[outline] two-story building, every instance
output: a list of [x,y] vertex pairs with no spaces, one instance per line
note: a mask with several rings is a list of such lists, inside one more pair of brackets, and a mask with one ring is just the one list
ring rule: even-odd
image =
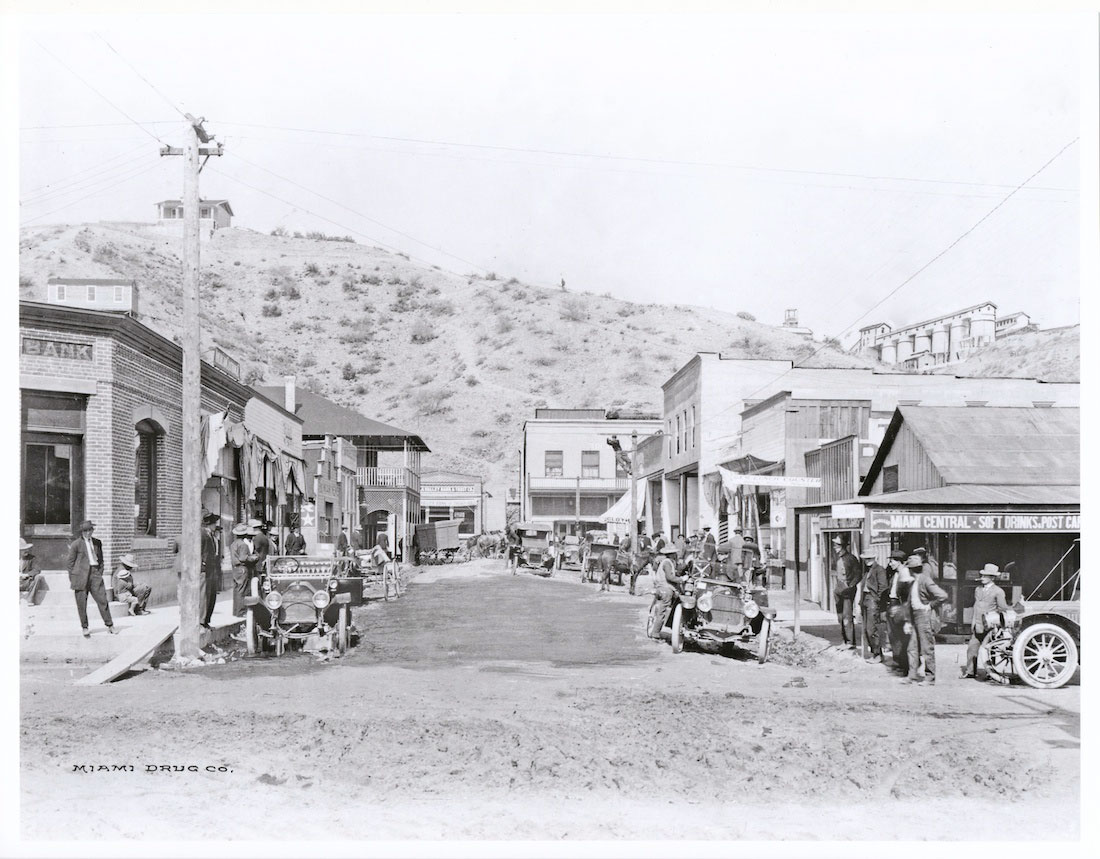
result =
[[[67,546],[83,518],[92,519],[103,545],[107,573],[113,572],[122,553],[134,554],[141,579],[153,587],[153,603],[175,600],[182,519],[182,350],[174,342],[126,314],[32,302],[19,302],[19,373],[21,429],[20,535],[33,544],[43,570],[64,570]],[[262,512],[275,521],[278,503],[294,505],[300,473],[300,419],[207,362],[201,364],[201,394],[204,485],[202,507],[219,515],[227,535],[235,523]],[[256,506],[269,493],[274,506]]]
[[465,536],[479,534],[486,530],[484,514],[486,500],[491,496],[485,490],[481,476],[452,471],[437,470],[421,473],[421,503],[423,514],[423,521],[428,523],[451,520],[460,520],[459,533]]
[[536,408],[535,417],[526,421],[523,427],[521,516],[524,520],[549,525],[559,534],[576,534],[603,528],[598,518],[630,490],[629,468],[607,442],[613,435],[617,438],[622,449],[629,450],[633,431],[642,439],[660,430],[661,420],[648,416],[611,416],[602,409],[564,409]]
[[358,530],[357,450],[349,439],[326,434],[321,438],[311,438],[303,442],[307,478],[306,495],[298,522],[307,547],[307,553],[313,555],[334,555],[341,530]]
[[431,451],[417,434],[379,422],[295,385],[291,376],[283,387],[259,387],[260,392],[293,406],[293,412],[303,420],[303,440],[308,441],[323,440],[327,437],[344,439],[354,447],[358,504],[358,514],[354,527],[361,528],[364,545],[373,545],[382,532],[389,536],[391,549],[408,558],[415,525],[422,521],[420,476],[422,454]]

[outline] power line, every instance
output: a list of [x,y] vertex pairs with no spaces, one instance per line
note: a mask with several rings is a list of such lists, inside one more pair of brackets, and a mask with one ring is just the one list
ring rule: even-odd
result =
[[71,183],[76,180],[76,177],[88,172],[98,170],[104,165],[120,159],[134,154],[140,150],[144,149],[146,146],[143,141],[139,146],[120,154],[114,156],[77,172],[64,179],[59,180],[55,183],[49,183],[26,190],[25,193],[30,196],[34,196],[38,192],[53,188],[56,186],[64,186]]
[[70,207],[81,201],[113,189],[114,188],[155,169],[159,165],[159,161],[105,188],[96,191],[68,203],[56,209],[30,218],[24,219],[23,223],[27,223],[44,218]]
[[[548,169],[582,170],[606,173],[681,178],[700,178],[689,174],[664,172],[644,169],[612,168],[588,164],[550,163],[543,161],[517,160],[483,157],[446,152],[434,152],[360,145],[347,145],[251,135],[232,135],[233,140],[259,140],[269,143],[297,145],[314,147],[320,146],[361,151],[381,152],[416,157],[444,158],[465,161],[473,161],[497,165],[507,164]],[[787,182],[770,180],[775,184],[810,188],[915,195],[997,199],[999,194],[963,193],[946,191],[918,190],[912,188],[860,186],[848,184],[796,181]],[[1032,202],[1054,202],[1063,203],[1071,201],[1045,199]],[[1074,189],[1057,189],[1051,188],[1046,190],[1076,193]]]
[[117,165],[111,171],[114,175],[100,177],[85,187],[76,187],[50,194],[43,195],[33,200],[20,201],[20,207],[36,207],[46,204],[50,204],[73,193],[80,193],[92,190],[98,186],[115,181],[125,174],[135,170],[139,170],[149,165],[147,161],[136,165],[132,163]]
[[262,166],[242,157],[238,154],[234,156],[243,162],[263,171],[281,180],[342,208],[355,215],[414,242],[453,259],[476,268],[484,268],[476,263],[438,248],[411,235],[361,213],[331,198],[304,186],[293,180],[278,174]]
[[[687,166],[716,167],[741,170],[822,176],[879,181],[902,181],[906,182],[1000,188],[1013,188],[1011,184],[947,180],[916,177],[903,177],[791,168],[781,168],[720,162],[628,156],[488,144],[484,144],[350,132],[227,121],[218,120],[223,125],[336,136],[354,137],[429,145],[536,154],[604,160]],[[1074,189],[1034,187],[1030,190],[1077,191]]]
[[[840,331],[838,336],[843,335],[921,274],[956,246],[1009,201],[1012,197],[1071,147],[1079,141],[1080,137],[1075,137],[1022,182],[1015,187],[977,221],[942,250]],[[737,402],[741,403],[752,398],[780,380],[794,369],[799,368],[799,361],[794,361],[790,367]],[[826,342],[800,361],[808,361],[830,345]],[[734,403],[716,413],[716,417],[727,412],[739,403]]]
[[[131,123],[86,123],[84,124],[66,124],[52,125],[24,126],[20,128],[20,132],[35,130],[52,130],[57,129],[80,128],[123,127],[127,126]],[[155,121],[146,121],[141,123],[141,125],[177,124],[178,120],[159,120]]]
[[123,62],[144,82],[171,107],[179,113],[182,118],[187,119],[186,114],[170,100],[135,67],[112,46],[101,33],[95,32],[96,36],[103,41],[106,46]]
[[[124,163],[117,163],[108,167],[104,167],[91,174],[69,182],[59,183],[55,186],[47,186],[48,190],[44,190],[40,193],[27,195],[19,201],[21,205],[37,205],[47,199],[62,196],[83,190],[88,183],[95,185],[102,181],[102,177],[127,171],[132,168],[134,159],[130,158],[134,151],[113,158],[115,162],[124,155],[127,159]],[[158,161],[160,157],[149,151],[143,161],[147,161],[149,157],[156,157]],[[140,148],[144,150],[148,149],[147,144],[141,143]]]
[[163,143],[160,137],[143,126],[121,108],[108,98],[68,65],[38,41],[39,40],[31,38],[38,46],[101,98],[140,129],[159,143]]

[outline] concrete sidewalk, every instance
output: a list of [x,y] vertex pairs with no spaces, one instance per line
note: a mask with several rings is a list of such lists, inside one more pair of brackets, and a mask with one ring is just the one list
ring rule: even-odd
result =
[[[800,602],[799,620],[801,626],[809,626],[838,625],[836,614],[832,611],[824,610],[816,603],[803,599]],[[776,621],[782,623],[793,623],[794,615],[794,595],[793,590],[768,590],[769,607],[776,609]]]
[[[119,655],[137,640],[154,638],[160,629],[166,639],[179,624],[179,608],[175,605],[155,607],[147,615],[129,616],[123,604],[111,602],[110,607],[117,635],[109,634],[93,601],[89,599],[88,609],[90,638],[83,638],[74,602],[71,596],[68,600],[53,597],[34,607],[20,601],[20,657],[23,664],[64,664],[94,667],[105,663]],[[232,615],[232,597],[227,594],[216,603],[210,630],[202,630],[201,645],[220,643],[239,627],[243,620]],[[173,648],[170,640],[165,647]]]

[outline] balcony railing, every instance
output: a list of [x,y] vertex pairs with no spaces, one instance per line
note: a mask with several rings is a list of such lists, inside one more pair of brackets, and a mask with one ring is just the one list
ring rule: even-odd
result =
[[357,482],[360,487],[369,488],[406,488],[418,493],[420,492],[420,475],[413,470],[403,467],[358,467],[357,472]]
[[595,491],[606,492],[627,491],[630,487],[630,478],[626,477],[553,477],[541,477],[529,476],[528,481],[529,491],[545,491],[574,492],[579,488],[581,492],[590,492]]

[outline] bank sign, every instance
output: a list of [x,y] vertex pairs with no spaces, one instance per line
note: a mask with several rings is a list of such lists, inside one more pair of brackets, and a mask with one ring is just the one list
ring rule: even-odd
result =
[[1080,531],[1080,513],[1036,513],[940,512],[934,513],[875,510],[870,513],[872,532],[1010,532],[1067,532],[1076,533]]

